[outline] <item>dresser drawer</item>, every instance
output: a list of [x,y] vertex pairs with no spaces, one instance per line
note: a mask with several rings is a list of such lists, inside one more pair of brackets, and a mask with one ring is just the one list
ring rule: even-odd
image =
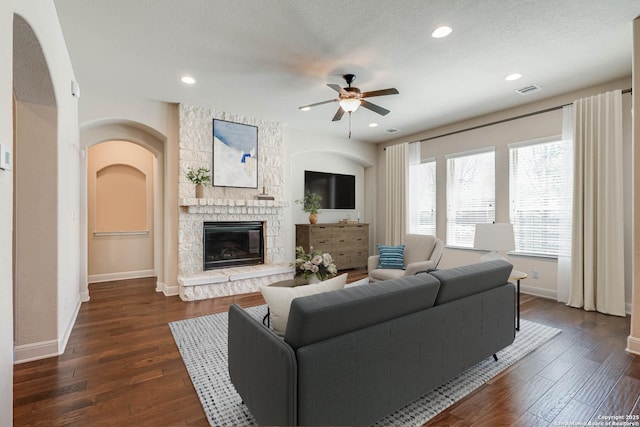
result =
[[366,225],[356,225],[358,226],[353,226],[346,228],[345,229],[345,233],[350,237],[361,237],[369,239],[368,238],[368,226]]
[[313,247],[314,250],[319,250],[323,252],[327,252],[331,253],[333,251],[334,243],[334,239],[330,237],[317,237],[311,239],[309,243],[310,247]]

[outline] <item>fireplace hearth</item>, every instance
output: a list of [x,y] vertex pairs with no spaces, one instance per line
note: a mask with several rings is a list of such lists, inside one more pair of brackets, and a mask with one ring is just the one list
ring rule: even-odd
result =
[[203,227],[203,270],[211,270],[226,267],[253,265],[264,263],[264,223],[256,221],[246,221],[242,222],[204,222]]

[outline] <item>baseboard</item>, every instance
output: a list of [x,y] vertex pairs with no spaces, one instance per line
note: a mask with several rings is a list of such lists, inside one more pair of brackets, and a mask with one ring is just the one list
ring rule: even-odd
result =
[[557,291],[549,289],[530,286],[528,285],[521,285],[521,293],[527,294],[548,299],[557,300]]
[[58,350],[59,349],[58,340],[49,340],[40,342],[16,346],[14,349],[14,364],[19,364],[41,359],[58,356],[59,355]]
[[123,280],[140,278],[151,277],[155,276],[155,271],[151,269],[149,270],[143,270],[123,272],[91,275],[88,276],[88,282],[91,283],[107,282],[108,281]]
[[[521,285],[521,293],[531,295],[548,299],[552,299],[557,301],[557,291],[543,288],[534,287],[526,285]],[[625,311],[627,315],[631,314],[632,305],[629,303],[625,303]]]
[[156,292],[161,292],[166,296],[175,296],[179,295],[179,289],[178,285],[167,285],[166,283],[158,281],[156,285]]
[[627,339],[627,347],[625,350],[629,353],[637,355],[640,355],[640,338],[637,338],[630,336]]
[[32,361],[58,356],[64,353],[81,307],[82,300],[78,299],[76,301],[74,312],[70,319],[60,340],[50,340],[34,343],[16,346],[14,349],[14,364],[20,364]]
[[58,341],[58,355],[63,354],[66,348],[69,339],[78,316],[81,306],[82,302],[80,299],[76,299],[76,304],[73,315],[71,317],[69,323],[68,323],[61,340]]

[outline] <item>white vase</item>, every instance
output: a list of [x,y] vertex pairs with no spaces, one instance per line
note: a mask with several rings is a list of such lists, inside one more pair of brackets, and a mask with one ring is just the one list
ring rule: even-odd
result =
[[314,274],[308,278],[308,284],[317,284],[321,282],[321,280],[318,276]]

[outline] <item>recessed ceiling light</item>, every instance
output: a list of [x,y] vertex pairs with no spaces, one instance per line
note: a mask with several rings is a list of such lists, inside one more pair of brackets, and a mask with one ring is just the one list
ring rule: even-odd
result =
[[431,36],[434,38],[442,38],[447,36],[452,33],[452,28],[448,26],[442,26],[437,28],[432,32]]
[[304,107],[299,107],[299,110],[304,111],[309,111],[310,109],[310,107],[308,106],[302,106]]
[[508,81],[513,81],[521,78],[522,76],[522,75],[518,73],[514,73],[505,77],[505,80]]
[[181,79],[182,82],[190,85],[195,84],[196,80],[193,77],[189,76],[183,76]]
[[372,128],[379,126],[378,125],[377,123],[371,123],[370,122],[369,127],[373,127]]

